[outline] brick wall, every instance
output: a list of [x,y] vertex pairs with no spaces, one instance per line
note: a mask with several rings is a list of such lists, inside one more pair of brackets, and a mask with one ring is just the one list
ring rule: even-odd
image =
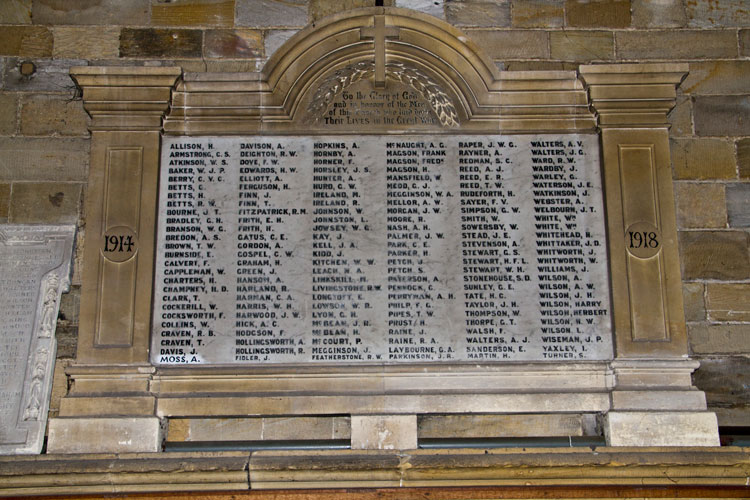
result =
[[[683,83],[676,108],[671,113],[673,167],[687,320],[692,354],[704,364],[696,375],[696,384],[707,393],[710,405],[719,411],[721,425],[750,425],[750,256],[748,250],[750,219],[750,8],[745,0],[385,0],[384,4],[416,9],[443,19],[460,28],[483,47],[502,70],[575,69],[580,63],[678,61],[690,63],[690,75]],[[257,71],[278,47],[303,25],[344,9],[375,5],[373,0],[1,0],[0,5],[0,223],[79,223],[79,254],[86,234],[82,200],[85,195],[89,148],[86,117],[67,70],[74,65],[179,65],[187,71]],[[73,291],[64,297],[58,329],[59,357],[66,360],[74,356],[80,281],[76,272]]]

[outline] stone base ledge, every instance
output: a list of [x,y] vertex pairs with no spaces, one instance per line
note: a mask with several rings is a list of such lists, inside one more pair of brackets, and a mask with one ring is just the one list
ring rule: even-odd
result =
[[604,416],[604,433],[609,446],[644,446],[648,445],[667,446],[719,446],[720,442],[719,438],[717,418],[713,412],[651,412],[629,411],[611,411]]
[[105,494],[143,492],[202,491],[248,490],[247,466],[249,459],[248,453],[225,452],[221,453],[169,453],[80,454],[70,455],[52,454],[29,457],[0,457],[0,496]]
[[155,417],[116,417],[112,418],[57,418],[49,420],[47,449],[49,453],[72,454],[98,452],[104,453],[109,452],[158,452],[162,449],[163,434],[160,420]]
[[387,415],[365,416],[351,415],[351,448],[361,450],[383,450],[416,449],[418,445],[418,428],[416,415]]
[[[550,487],[561,489],[571,487],[598,488],[595,498],[628,498],[621,492],[637,489],[639,498],[648,497],[643,488],[666,488],[688,492],[692,498],[731,498],[750,494],[746,485],[750,472],[750,448],[620,448],[602,447],[598,448],[473,449],[415,450],[406,452],[345,450],[166,453],[55,455],[0,457],[0,496],[58,494],[62,495],[149,492],[243,491],[257,499],[264,496],[251,490],[363,488],[394,488],[394,493],[376,498],[406,498],[404,488],[496,487],[481,491],[492,496],[465,493],[449,498],[508,498],[504,491],[526,491],[512,498],[531,498]],[[360,490],[360,500],[381,490]],[[318,498],[319,489],[304,498]],[[329,492],[327,498],[340,497],[339,493]]]

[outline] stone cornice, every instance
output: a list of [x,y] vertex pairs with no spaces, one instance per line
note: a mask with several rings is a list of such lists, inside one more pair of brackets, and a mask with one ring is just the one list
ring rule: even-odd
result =
[[687,74],[689,65],[681,63],[653,63],[651,64],[622,64],[584,65],[579,68],[580,74],[587,86],[591,103],[598,115],[598,120],[600,128],[637,127],[667,127],[667,113],[674,107],[677,87]]
[[177,67],[83,67],[72,67],[70,71],[71,76],[83,92],[84,107],[92,118],[90,130],[161,130],[162,120],[170,105],[172,87],[183,72]]
[[[92,130],[159,130],[164,113],[164,132],[177,135],[285,133],[348,133],[310,124],[321,112],[314,104],[316,95],[330,91],[335,95],[352,82],[371,77],[362,75],[374,68],[375,55],[385,51],[385,72],[394,89],[413,89],[427,102],[450,103],[456,114],[454,124],[458,123],[463,131],[534,132],[593,132],[596,120],[589,108],[585,89],[574,71],[501,72],[476,44],[454,27],[438,19],[406,9],[375,7],[352,10],[316,23],[296,34],[271,57],[261,72],[229,74],[187,74],[180,79],[180,68],[134,67],[75,67],[70,72],[83,91],[84,106],[93,118]],[[377,17],[387,29],[399,34],[377,43],[370,35]],[[414,127],[417,132],[428,130],[451,132],[450,127]],[[388,132],[383,127],[372,132]],[[412,129],[399,127],[401,133]]]

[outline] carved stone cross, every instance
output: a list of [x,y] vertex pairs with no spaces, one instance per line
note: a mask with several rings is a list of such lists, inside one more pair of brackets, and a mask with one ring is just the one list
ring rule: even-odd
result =
[[375,88],[381,88],[385,87],[385,42],[386,38],[398,39],[400,29],[392,26],[386,27],[385,22],[385,16],[377,14],[374,18],[374,26],[361,28],[361,39],[367,39],[371,38],[374,40],[375,62]]

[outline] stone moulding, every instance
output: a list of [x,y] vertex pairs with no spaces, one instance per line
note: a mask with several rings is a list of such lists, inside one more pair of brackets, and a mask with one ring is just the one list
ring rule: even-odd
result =
[[454,413],[458,407],[461,413],[525,413],[544,412],[556,407],[559,411],[604,413],[609,407],[608,391],[613,387],[612,375],[605,363],[581,363],[564,367],[539,364],[519,364],[508,366],[462,366],[362,367],[355,370],[333,367],[312,367],[291,371],[281,368],[245,372],[229,369],[205,369],[200,376],[188,369],[166,369],[154,375],[151,387],[153,392],[166,396],[158,400],[156,412],[160,417],[233,414],[238,415],[303,415],[307,413],[372,415],[389,414]]
[[435,97],[455,110],[456,117],[446,121],[448,132],[457,120],[463,130],[515,132],[528,131],[593,131],[596,119],[589,109],[585,89],[573,71],[500,72],[472,41],[452,26],[426,15],[398,8],[365,8],[335,16],[300,31],[272,56],[262,72],[245,74],[185,74],[174,92],[171,110],[164,122],[165,133],[191,135],[296,132],[325,133],[320,127],[310,127],[310,110],[319,111],[314,97],[329,90],[332,76],[372,62],[373,52],[377,51],[376,42],[362,34],[373,27],[375,16],[383,16],[387,28],[398,33],[384,42],[388,57],[385,72],[385,79],[396,81],[405,79],[403,67],[418,70],[417,83],[429,81]]
[[151,130],[161,127],[164,111],[171,99],[171,89],[175,81],[182,73],[181,68],[171,67],[72,67],[70,76],[83,91],[84,107],[92,118],[90,127],[91,131],[102,130],[106,131],[121,130]]
[[[84,105],[94,119],[87,213],[92,221],[101,220],[108,204],[137,192],[142,210],[127,223],[137,238],[138,275],[131,273],[133,291],[127,315],[119,294],[101,298],[103,272],[119,277],[126,263],[113,260],[100,270],[102,250],[91,235],[106,231],[89,223],[83,269],[81,324],[76,362],[66,371],[73,382],[50,431],[50,448],[63,453],[84,452],[74,435],[75,419],[98,423],[97,431],[103,435],[139,427],[158,428],[172,417],[355,414],[362,416],[443,413],[528,413],[583,412],[613,415],[602,422],[607,437],[622,445],[647,445],[651,437],[674,438],[673,445],[719,445],[714,415],[706,411],[705,396],[691,385],[690,375],[698,364],[689,360],[682,307],[666,116],[674,104],[676,88],[688,68],[681,64],[588,65],[574,71],[501,72],[473,42],[445,22],[405,9],[367,7],[335,16],[300,31],[272,56],[262,72],[241,74],[183,74],[180,68],[72,68],[71,73],[83,90]],[[160,140],[162,136],[377,134],[423,134],[600,133],[604,184],[616,359],[589,363],[528,363],[342,367],[338,366],[211,367],[156,367],[149,365],[149,319],[152,288]],[[430,124],[328,129],[318,119],[344,90],[372,81],[372,88],[414,89],[438,118]],[[623,242],[626,229],[646,225],[664,245],[651,256],[628,251]],[[159,451],[158,438],[142,446],[113,446],[112,451]],[[637,422],[646,417],[669,424],[661,429],[637,430]],[[107,185],[111,173],[142,172]],[[697,437],[680,434],[680,428],[699,429]],[[96,328],[95,318],[105,318],[111,327]]]
[[675,106],[676,89],[687,76],[687,66],[681,63],[666,63],[660,64],[604,65],[585,65],[580,68],[581,75],[589,90],[589,96],[592,106],[597,112],[599,129],[603,129],[637,125],[645,127],[664,127],[664,116]]
[[201,498],[231,498],[274,499],[282,497],[311,499],[350,498],[357,500],[439,498],[453,499],[544,498],[705,498],[746,498],[750,465],[747,448],[723,448],[719,450],[652,448],[601,448],[578,450],[542,448],[491,450],[323,451],[204,452],[156,454],[85,454],[76,456],[0,457],[0,496],[43,495],[89,495],[138,494],[138,498],[164,498],[155,492],[170,492],[168,497],[181,500],[203,491]]

